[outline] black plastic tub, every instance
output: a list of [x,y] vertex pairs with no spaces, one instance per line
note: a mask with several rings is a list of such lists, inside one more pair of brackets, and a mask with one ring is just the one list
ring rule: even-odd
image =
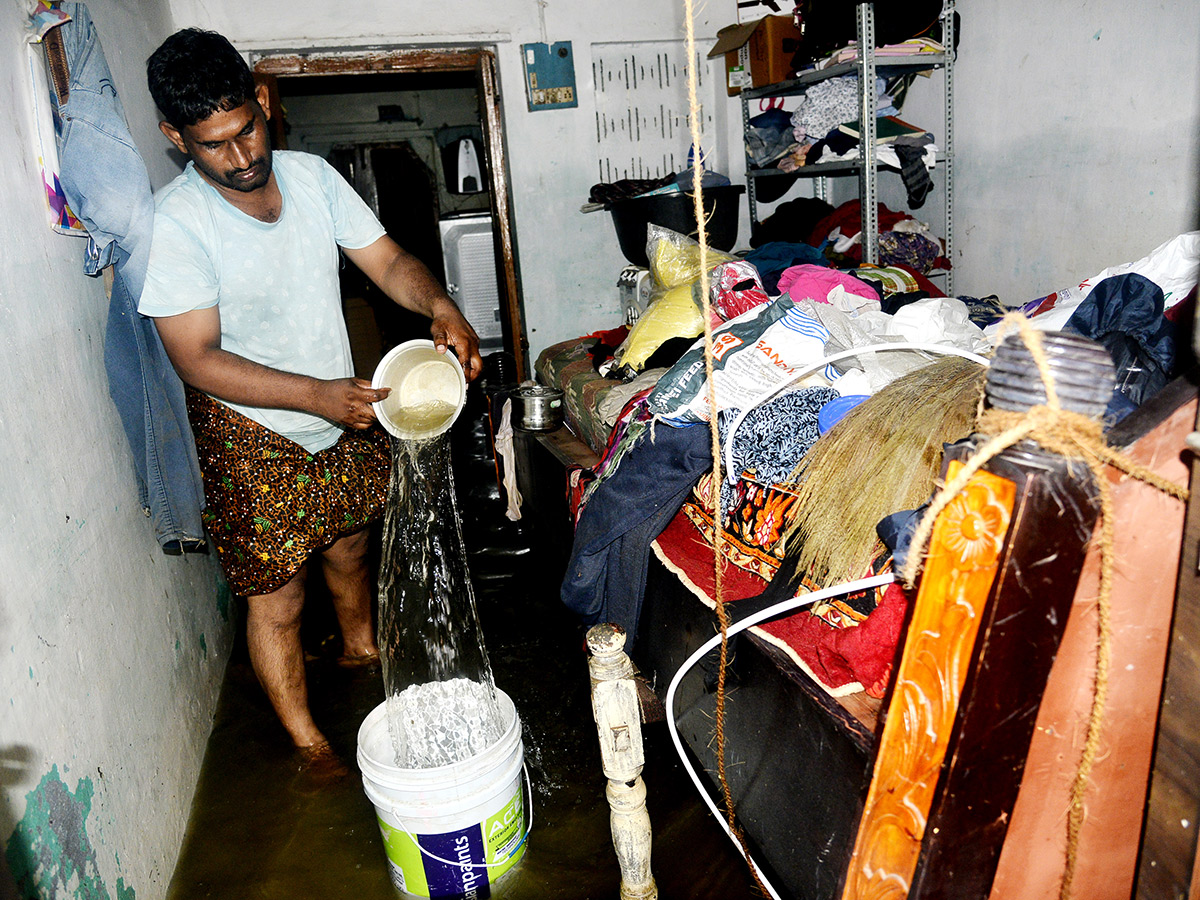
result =
[[[648,224],[655,224],[696,239],[697,226],[694,211],[694,200],[691,193],[682,192],[674,194],[655,195],[612,201],[607,207],[612,216],[621,250],[628,261],[634,265],[649,266],[646,251]],[[707,245],[713,248],[726,251],[732,250],[737,240],[740,211],[740,197],[746,191],[743,185],[729,185],[703,189]]]

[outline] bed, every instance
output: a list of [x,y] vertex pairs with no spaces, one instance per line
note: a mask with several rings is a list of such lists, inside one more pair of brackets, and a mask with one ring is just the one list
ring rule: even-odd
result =
[[[945,658],[923,675],[904,670],[916,651],[906,630],[917,614],[916,598],[893,585],[874,588],[751,628],[735,640],[725,732],[730,788],[757,859],[773,882],[792,896],[865,896],[880,885],[862,877],[861,846],[878,806],[871,795],[905,751],[887,742],[888,711],[916,681],[923,696],[944,695]],[[1047,631],[1040,615],[1023,631],[975,635],[960,662],[968,673],[939,736],[946,762],[921,776],[931,781],[920,834],[900,842],[894,856],[872,862],[880,877],[890,871],[912,896],[987,897],[996,884],[1007,885],[1013,896],[1049,895],[1062,876],[1064,848],[1042,836],[1048,800],[1039,806],[1035,796],[1061,797],[1062,774],[1046,763],[1021,786],[1026,757],[1055,753],[1051,734],[1079,728],[1070,708],[1047,711],[1041,700],[1087,689],[1087,662],[1049,674],[1059,646],[1086,642],[1086,614],[1068,609],[1088,606],[1088,572],[1098,564],[1078,541],[1078,565],[1058,573],[1057,589],[1066,599],[1062,619]],[[1163,245],[1137,261],[1118,265],[1024,305],[1025,315],[1055,331],[1084,308],[1094,334],[1109,348],[1120,371],[1139,366],[1155,376],[1116,397],[1110,439],[1183,482],[1176,451],[1195,423],[1195,388],[1189,351],[1200,235],[1189,234]],[[665,506],[623,536],[613,555],[621,560],[598,575],[568,571],[565,598],[572,579],[622,581],[637,598],[589,613],[627,618],[634,661],[662,696],[680,666],[715,630],[714,516],[701,453],[688,464],[638,460],[647,481],[631,491],[662,490]],[[591,483],[611,484],[622,465],[623,446],[651,419],[640,406],[661,374],[635,390],[596,371],[620,334],[601,332],[548,347],[535,363],[538,381],[564,390],[567,429],[598,458],[566,466],[578,544],[590,538],[587,519],[604,497]],[[754,610],[779,595],[787,556],[779,550],[777,521],[795,501],[793,486],[741,478],[720,530],[723,595],[737,619],[739,604]],[[1159,613],[1155,622],[1139,621],[1155,635],[1147,668],[1162,673],[1177,557],[1168,552],[1139,560],[1146,593],[1131,583],[1118,601],[1122,616],[1148,600]],[[710,661],[680,682],[674,713],[691,752],[709,772],[716,767],[712,748],[713,680]],[[1081,838],[1080,896],[1129,896],[1136,861],[1136,840],[1127,840],[1101,864],[1105,839],[1095,827]],[[1111,738],[1136,744],[1135,762],[1092,779],[1144,792],[1153,726],[1121,720],[1112,726]],[[1150,516],[1173,552],[1182,524],[1182,505],[1130,487],[1123,518]],[[984,593],[988,620],[1009,601],[1008,616],[1029,616],[1028,602],[998,589]],[[998,753],[992,743],[995,718],[1012,715],[1021,724]],[[1145,706],[1158,704],[1153,679],[1119,688]],[[1140,805],[1127,803],[1112,815],[1140,830]],[[666,445],[663,459],[690,460],[695,447]],[[986,321],[992,305],[966,298],[977,323]],[[1030,633],[1040,634],[1034,659],[1020,655]],[[1119,314],[1148,304],[1152,314],[1123,320]],[[888,572],[890,559],[872,560],[871,572]],[[609,517],[627,521],[629,514],[618,502]],[[1145,632],[1126,636],[1126,646],[1147,641]],[[1014,666],[1032,677],[1012,683]],[[1042,545],[1064,529],[1041,532]],[[1038,712],[1061,720],[1043,724]]]

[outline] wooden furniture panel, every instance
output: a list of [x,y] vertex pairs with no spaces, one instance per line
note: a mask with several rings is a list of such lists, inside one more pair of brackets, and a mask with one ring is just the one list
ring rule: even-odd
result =
[[[1197,741],[1197,724],[1200,720],[1200,499],[1193,495],[1187,504],[1172,627],[1151,779],[1138,870],[1136,896],[1140,900],[1158,900],[1162,898],[1200,898],[1200,869],[1195,864],[1200,815],[1200,745]],[[1200,462],[1194,449],[1190,459],[1191,485],[1197,484]]]
[[[1114,633],[1109,696],[1101,746],[1086,798],[1086,814],[1080,839],[1073,896],[1090,900],[1131,897],[1175,590],[1184,504],[1141,482],[1111,472],[1117,513],[1112,617]],[[1097,630],[1095,600],[1098,588],[1099,559],[1094,548],[1089,554],[1074,600],[1067,628],[1039,713],[1025,773],[991,893],[992,900],[1049,900],[1057,898],[1066,856],[1066,819],[1069,792],[1081,751],[1093,692]],[[1197,415],[1194,400],[1181,407],[1127,451],[1130,456],[1173,481],[1185,484],[1188,474],[1180,454]]]

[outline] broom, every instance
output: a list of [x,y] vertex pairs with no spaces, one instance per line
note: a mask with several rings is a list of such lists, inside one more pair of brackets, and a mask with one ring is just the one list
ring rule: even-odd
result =
[[862,577],[882,549],[875,527],[887,515],[919,506],[929,498],[941,468],[943,444],[966,437],[973,429],[982,392],[985,368],[961,357],[947,357],[899,377],[853,409],[816,441],[795,469],[791,481],[798,481],[794,516],[784,531],[785,555],[798,557],[796,570],[825,586]]

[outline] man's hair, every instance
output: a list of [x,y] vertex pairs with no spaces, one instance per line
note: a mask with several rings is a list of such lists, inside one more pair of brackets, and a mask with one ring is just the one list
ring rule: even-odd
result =
[[243,58],[225,37],[215,32],[188,27],[168,37],[147,61],[147,74],[150,93],[167,122],[178,129],[200,122],[219,110],[232,110],[255,98],[255,83],[251,71]]

